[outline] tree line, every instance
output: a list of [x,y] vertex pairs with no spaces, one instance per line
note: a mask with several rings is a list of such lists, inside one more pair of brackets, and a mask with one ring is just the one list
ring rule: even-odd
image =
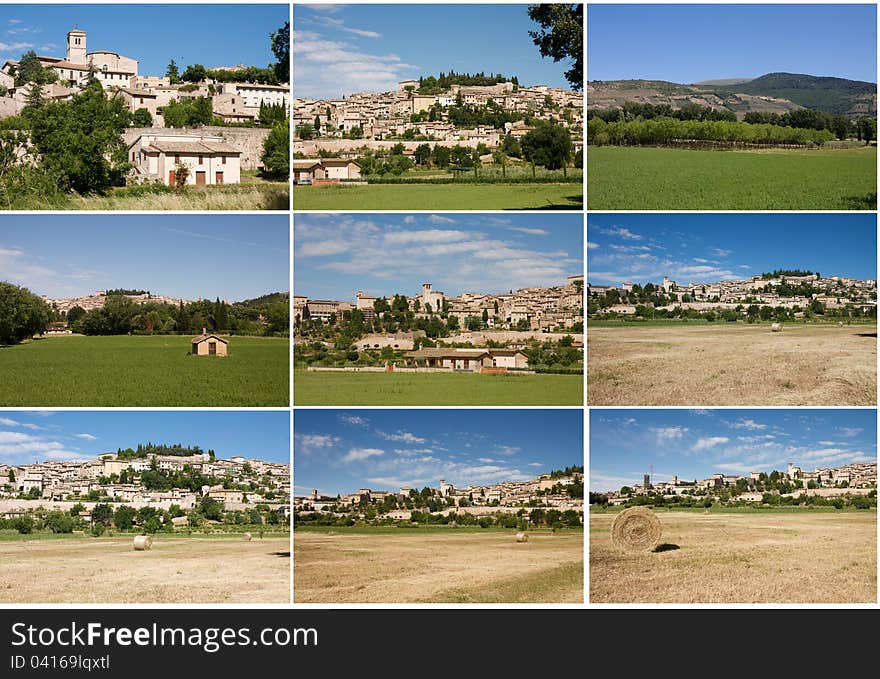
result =
[[203,328],[213,331],[235,334],[268,335],[283,335],[287,333],[289,322],[289,307],[287,303],[273,303],[258,307],[245,307],[238,304],[229,305],[218,299],[213,302],[206,300],[173,304],[148,302],[144,304],[138,304],[124,296],[108,297],[104,306],[86,312],[80,306],[73,307],[65,316],[72,331],[87,335],[151,334],[191,334],[201,332]]
[[420,94],[430,95],[437,94],[447,91],[454,85],[465,86],[489,86],[510,81],[517,87],[519,83],[517,76],[513,76],[509,78],[500,73],[487,75],[482,72],[473,74],[463,73],[459,74],[450,69],[449,73],[440,72],[438,76],[420,76],[416,90]]
[[603,119],[596,117],[587,122],[587,142],[598,146],[607,145],[641,146],[660,145],[678,142],[734,142],[777,145],[782,144],[804,146],[810,144],[820,146],[835,138],[831,131],[785,127],[769,124],[753,124],[744,122],[679,120],[674,118],[663,117],[651,119],[606,123]]
[[6,345],[15,344],[45,332],[49,325],[51,309],[41,297],[35,295],[25,288],[4,282],[0,282],[0,345]]

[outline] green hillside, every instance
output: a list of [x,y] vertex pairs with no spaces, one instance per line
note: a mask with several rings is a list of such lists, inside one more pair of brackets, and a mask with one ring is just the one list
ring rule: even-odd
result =
[[876,104],[871,95],[876,94],[877,88],[875,83],[838,78],[786,73],[770,73],[744,83],[714,87],[731,92],[787,99],[806,108],[816,109],[839,115],[876,115]]

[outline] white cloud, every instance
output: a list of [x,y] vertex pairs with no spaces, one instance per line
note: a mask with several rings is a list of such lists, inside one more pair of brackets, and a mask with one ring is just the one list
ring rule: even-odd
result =
[[767,425],[758,423],[751,419],[742,418],[739,420],[731,424],[731,427],[739,429],[746,429],[752,431],[763,430],[767,429]]
[[433,214],[428,217],[428,221],[433,224],[454,224],[457,220],[452,218],[440,215]]
[[505,445],[496,446],[495,451],[498,454],[506,456],[513,456],[519,453],[521,449],[517,447]]
[[377,431],[377,434],[386,440],[398,442],[411,443],[424,443],[426,439],[402,430],[395,433],[389,433]]
[[322,98],[331,98],[358,92],[381,92],[396,91],[398,81],[417,73],[418,67],[404,62],[395,53],[375,54],[343,41],[330,40],[318,32],[294,29],[293,34],[293,68],[294,96]]
[[599,231],[606,235],[614,236],[628,240],[635,240],[637,241],[642,240],[642,236],[632,232],[628,229],[623,227],[600,227]]
[[350,425],[361,426],[365,426],[369,424],[369,419],[360,416],[352,415],[347,413],[343,413],[338,416],[341,421],[345,423]]
[[299,257],[320,257],[340,254],[349,251],[351,245],[343,239],[330,240],[305,243],[297,249]]
[[597,243],[587,241],[587,249],[590,250],[596,249],[600,247]]
[[855,437],[863,431],[863,428],[857,427],[840,427],[839,430],[843,436],[850,438]]
[[20,50],[24,50],[35,47],[33,43],[25,42],[13,42],[9,43],[0,41],[0,53],[7,52],[15,52]]
[[734,251],[728,249],[714,248],[712,250],[713,254],[718,257],[726,257]]
[[376,448],[353,448],[342,458],[342,462],[351,462],[367,460],[372,457],[384,455],[384,450]]
[[651,430],[656,436],[658,443],[664,443],[680,439],[689,429],[684,427],[676,426],[667,427],[651,428]]
[[541,463],[533,462],[535,463],[529,463],[529,465],[527,466],[534,467],[541,467],[545,466]]
[[511,230],[529,235],[536,235],[540,236],[549,235],[549,232],[543,229],[536,228],[518,227],[509,227]]
[[74,435],[75,437],[91,441],[95,440],[99,437],[93,435],[89,433],[82,433],[80,434],[76,434]]
[[20,432],[0,431],[0,461],[12,463],[25,463],[49,459],[72,460],[82,459],[81,454],[75,451],[69,450],[63,443],[49,439],[43,436],[28,434]]
[[294,434],[295,443],[298,442],[300,450],[304,453],[310,453],[316,450],[330,448],[336,445],[340,442],[340,438],[332,435],[312,434]]
[[701,437],[692,448],[693,452],[697,452],[709,449],[721,444],[729,442],[729,437]]
[[470,232],[458,230],[438,229],[425,229],[427,230],[403,231],[393,231],[385,233],[384,240],[388,243],[396,244],[417,243],[445,243],[465,241],[470,239],[475,235]]

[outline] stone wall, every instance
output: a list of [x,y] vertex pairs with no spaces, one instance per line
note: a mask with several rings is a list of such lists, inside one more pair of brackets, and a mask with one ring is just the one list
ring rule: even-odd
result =
[[14,100],[10,97],[0,97],[0,119],[18,115],[24,107],[25,103]]
[[241,170],[255,170],[261,167],[262,146],[271,129],[266,128],[249,128],[214,126],[206,126],[197,128],[164,128],[160,127],[140,128],[128,128],[123,135],[126,145],[130,145],[140,136],[144,134],[187,135],[220,135],[234,148],[242,152],[241,165]]

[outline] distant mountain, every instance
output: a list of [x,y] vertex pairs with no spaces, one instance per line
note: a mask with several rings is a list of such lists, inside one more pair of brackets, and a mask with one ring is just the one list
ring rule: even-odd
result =
[[753,79],[747,78],[731,78],[727,79],[721,79],[701,81],[692,84],[699,86],[724,86],[735,85],[748,82]]
[[716,86],[733,92],[786,99],[806,108],[816,109],[835,114],[856,117],[868,115],[877,116],[877,85],[873,83],[832,77],[822,77],[803,74],[779,73],[770,73],[746,82]]
[[587,108],[616,108],[627,102],[649,103],[654,105],[667,104],[675,109],[692,104],[733,111],[740,120],[750,111],[756,111],[781,114],[801,108],[811,108],[856,118],[867,115],[877,116],[877,84],[836,78],[782,73],[770,73],[754,79],[722,79],[692,84],[682,84],[657,80],[588,81],[587,86]]

